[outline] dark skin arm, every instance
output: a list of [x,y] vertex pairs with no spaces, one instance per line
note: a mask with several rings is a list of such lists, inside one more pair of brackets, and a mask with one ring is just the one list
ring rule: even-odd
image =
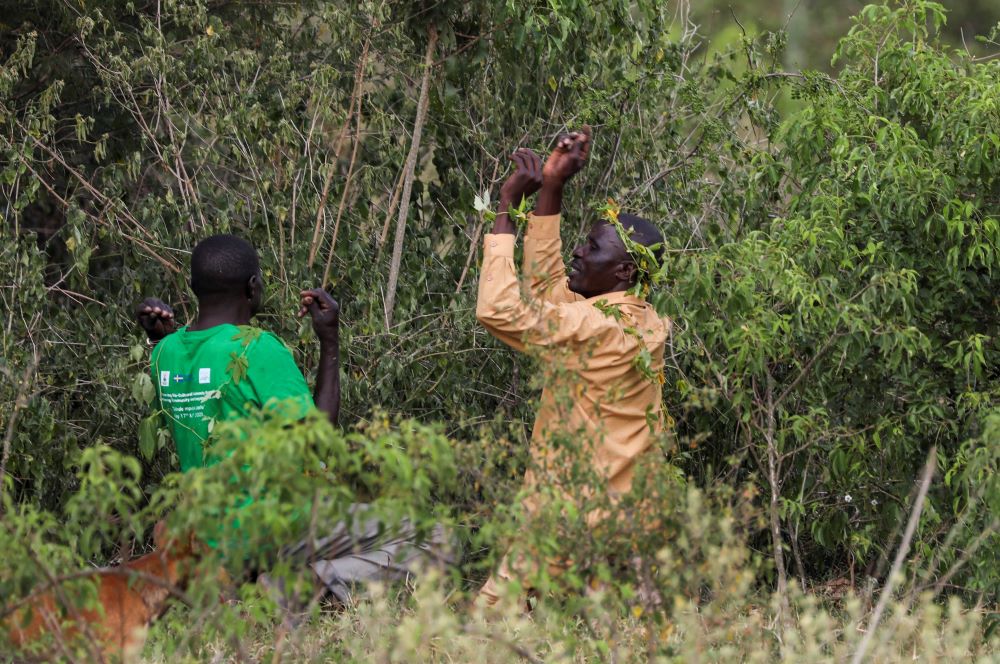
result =
[[135,314],[138,322],[146,333],[149,340],[154,345],[177,329],[173,309],[161,300],[157,298],[145,298],[136,308]]
[[320,342],[320,355],[314,395],[314,402],[318,409],[326,413],[331,423],[335,425],[338,423],[341,395],[339,367],[339,321],[340,305],[329,295],[321,287],[300,291],[301,307],[297,316],[301,318],[308,313],[311,317],[314,330]]
[[563,192],[566,182],[584,167],[589,156],[591,141],[591,128],[585,124],[581,130],[560,136],[553,151],[545,162],[542,172],[542,184],[534,211],[534,215],[552,215],[561,213]]
[[496,234],[516,234],[515,224],[510,218],[509,209],[516,205],[539,189],[542,185],[542,161],[531,149],[519,148],[510,157],[516,168],[501,187],[499,209],[491,233]]

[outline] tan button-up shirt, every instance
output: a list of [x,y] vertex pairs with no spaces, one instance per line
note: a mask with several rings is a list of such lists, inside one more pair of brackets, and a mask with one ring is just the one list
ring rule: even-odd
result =
[[[586,299],[568,290],[559,234],[559,215],[530,217],[524,243],[522,274],[520,281],[514,263],[514,234],[486,234],[484,242],[484,260],[479,283],[477,318],[493,335],[516,350],[537,349],[542,358],[545,381],[532,437],[531,452],[536,467],[544,469],[556,456],[547,441],[560,433],[583,437],[583,448],[612,493],[626,492],[630,488],[637,457],[648,449],[663,425],[661,382],[637,370],[634,359],[644,346],[650,353],[652,372],[659,377],[663,369],[665,343],[672,325],[669,319],[659,317],[648,302],[620,291]],[[540,480],[537,470],[524,479],[529,486]]]

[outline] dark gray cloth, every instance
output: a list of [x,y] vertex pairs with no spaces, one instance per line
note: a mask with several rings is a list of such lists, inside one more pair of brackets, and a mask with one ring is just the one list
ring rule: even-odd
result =
[[306,538],[283,550],[282,556],[310,567],[324,586],[329,596],[340,603],[350,603],[352,591],[357,585],[373,581],[387,582],[411,580],[423,565],[441,567],[453,564],[455,560],[454,546],[443,526],[437,524],[425,540],[418,542],[416,531],[407,518],[388,525],[375,517],[369,504],[360,503],[350,506],[350,519],[336,524],[326,535],[312,539]]

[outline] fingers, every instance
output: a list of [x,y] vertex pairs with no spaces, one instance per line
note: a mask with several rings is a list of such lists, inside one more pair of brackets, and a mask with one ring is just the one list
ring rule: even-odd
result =
[[322,310],[327,311],[339,312],[339,303],[323,289],[318,288],[313,290],[315,299]]
[[588,158],[591,145],[592,130],[590,125],[584,124],[581,130],[581,138],[579,142],[581,149],[581,155],[584,160]]
[[301,318],[307,313],[310,313],[314,315],[319,312],[319,308],[316,302],[316,291],[320,289],[307,289],[300,291],[300,308],[297,315]]
[[588,157],[592,132],[590,125],[583,125],[580,131],[569,132],[558,137],[554,151],[563,153],[572,152],[575,158],[584,160]]
[[521,156],[527,175],[534,181],[539,181],[542,174],[542,162],[539,156],[533,151],[527,148],[521,148],[518,152]]
[[136,311],[137,316],[141,316],[149,317],[156,319],[160,318],[170,320],[174,319],[174,313],[171,307],[160,300],[156,298],[146,298],[137,306]]
[[585,124],[582,131],[572,133],[575,137],[572,145],[569,151],[570,156],[577,169],[581,168],[589,156],[591,132],[590,126]]
[[313,291],[310,289],[300,290],[300,308],[296,314],[300,318],[307,314],[310,307],[314,305],[314,300]]
[[521,197],[529,195],[537,190],[541,183],[543,164],[538,155],[528,148],[519,148],[509,155],[509,159],[514,163],[516,170],[508,179],[504,186],[512,198],[516,199],[515,204],[520,202]]
[[170,321],[174,316],[172,310],[166,309],[166,310],[156,306],[145,306],[140,309],[139,314],[149,316],[155,318],[162,318]]
[[307,311],[314,314],[327,311],[339,312],[339,303],[323,289],[319,288],[300,290],[301,306],[298,316],[303,316]]
[[529,152],[529,157],[531,161],[533,179],[536,183],[540,183],[542,178],[543,163],[540,157],[533,152]]
[[510,156],[511,161],[513,162],[516,168],[516,172],[521,172],[526,170],[523,156],[520,150],[515,150]]

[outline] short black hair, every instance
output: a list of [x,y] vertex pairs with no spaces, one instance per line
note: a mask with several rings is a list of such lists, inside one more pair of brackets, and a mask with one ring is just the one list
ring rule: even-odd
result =
[[223,234],[209,237],[198,243],[192,252],[191,263],[191,288],[199,298],[210,295],[231,295],[244,293],[248,282],[260,269],[257,252],[251,244],[244,239],[231,235]]
[[649,247],[655,245],[659,245],[653,252],[658,264],[662,264],[665,239],[659,228],[652,222],[639,216],[627,213],[620,213],[618,218],[624,229],[631,231],[630,238],[637,243]]

